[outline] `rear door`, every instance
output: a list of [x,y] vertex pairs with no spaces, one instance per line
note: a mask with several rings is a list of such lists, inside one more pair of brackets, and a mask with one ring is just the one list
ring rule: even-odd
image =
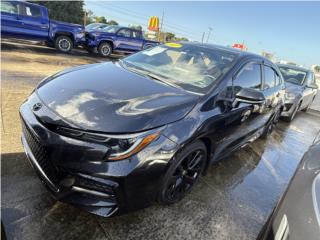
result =
[[132,39],[131,44],[132,42],[132,48],[134,51],[138,51],[142,50],[143,46],[144,38],[143,40],[142,32],[137,30],[131,30],[132,35]]
[[19,2],[13,1],[1,1],[1,30],[2,34],[7,35],[20,37],[23,31],[22,23],[19,14]]
[[24,30],[24,34],[26,38],[38,40],[45,40],[48,38],[49,26],[49,20],[43,16],[42,9],[41,7],[33,4],[23,3],[21,3],[20,14]]
[[116,33],[117,37],[117,45],[116,50],[129,51],[130,51],[131,31],[130,29],[126,28],[122,28]]
[[263,91],[266,101],[265,100],[264,116],[266,121],[270,120],[272,116],[275,112],[280,106],[281,102],[280,97],[281,99],[281,94],[282,88],[280,83],[280,79],[278,73],[269,65],[263,65],[264,80],[263,87]]
[[143,42],[141,34],[138,34],[138,31],[133,30],[128,28],[121,28],[117,33],[117,39],[118,45],[117,49],[119,50],[128,51],[138,51],[142,49],[142,44]]

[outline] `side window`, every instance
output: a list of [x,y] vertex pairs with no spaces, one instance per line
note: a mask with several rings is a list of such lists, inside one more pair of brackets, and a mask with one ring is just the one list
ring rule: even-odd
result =
[[276,75],[275,71],[272,68],[265,66],[264,67],[265,78],[264,89],[267,89],[275,87],[276,83]]
[[275,71],[274,70],[275,75],[276,85],[277,86],[281,84],[281,79],[277,72]]
[[243,69],[240,72],[237,77],[234,81],[234,86],[237,86],[242,88],[246,88],[261,89],[261,69],[260,64],[252,63],[248,63],[250,64],[245,65]]
[[133,35],[133,38],[141,39],[142,37],[141,32],[137,31],[132,31]]
[[131,30],[127,29],[122,29],[118,31],[117,35],[125,37],[131,37]]
[[22,15],[34,17],[40,17],[42,16],[41,11],[41,9],[39,7],[30,5],[22,5],[22,12],[21,10]]
[[1,12],[13,14],[18,14],[18,3],[16,2],[1,1]]

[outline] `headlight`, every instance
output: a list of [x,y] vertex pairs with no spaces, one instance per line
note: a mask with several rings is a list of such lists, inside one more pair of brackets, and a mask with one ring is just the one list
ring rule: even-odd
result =
[[158,138],[160,134],[160,131],[156,132],[150,132],[138,134],[115,135],[111,135],[85,132],[80,130],[62,127],[56,127],[55,131],[62,135],[69,137],[92,142],[100,143],[106,145],[109,149],[106,154],[106,160],[122,160],[128,158],[137,153],[146,147],[150,143]]
[[122,160],[127,158],[139,152],[140,151],[153,141],[158,138],[160,132],[156,132],[142,137],[123,139],[119,139],[115,140],[113,146],[111,146],[111,150],[109,155],[107,157],[108,160]]
[[286,99],[295,99],[296,97],[296,95],[292,93],[286,93],[285,96]]
[[78,32],[76,35],[77,38],[81,38],[85,37],[85,32]]

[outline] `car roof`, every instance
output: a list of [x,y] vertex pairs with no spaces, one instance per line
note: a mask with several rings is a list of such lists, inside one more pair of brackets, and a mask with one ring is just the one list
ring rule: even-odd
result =
[[287,64],[283,64],[277,63],[277,66],[280,67],[286,67],[292,69],[299,70],[307,72],[312,72],[311,70],[306,68],[293,65]]

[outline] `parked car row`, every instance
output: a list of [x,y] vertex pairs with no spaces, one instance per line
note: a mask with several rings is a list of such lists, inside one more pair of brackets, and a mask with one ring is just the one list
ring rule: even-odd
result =
[[106,57],[115,52],[119,52],[130,53],[139,51],[159,44],[158,42],[146,40],[143,37],[142,31],[119,26],[107,26],[103,24],[94,24],[87,27],[87,31],[82,25],[73,24],[50,20],[48,14],[48,10],[43,6],[27,2],[19,1],[1,1],[1,31],[2,37],[6,37],[39,41],[45,42],[47,46],[53,47],[62,52],[69,52],[75,47],[82,46],[91,52],[97,51],[100,56]]

